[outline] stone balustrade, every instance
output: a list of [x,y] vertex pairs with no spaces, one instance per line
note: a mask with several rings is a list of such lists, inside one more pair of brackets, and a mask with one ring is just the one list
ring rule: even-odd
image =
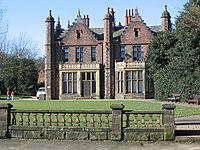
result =
[[61,63],[63,64],[59,64],[59,70],[78,70],[82,69],[93,70],[99,70],[100,68],[100,64],[98,63],[92,63],[88,64],[82,63],[71,64],[65,63]]
[[12,123],[11,121],[12,126],[23,126],[30,127],[45,126],[49,127],[53,126],[70,127],[109,127],[111,123],[112,123],[110,119],[112,112],[110,111],[100,111],[102,110],[97,111],[91,110],[92,111],[88,111],[82,110],[84,111],[74,110],[59,111],[51,110],[52,111],[46,110],[12,110],[11,113],[12,119]]
[[115,68],[116,70],[121,69],[144,69],[146,66],[145,62],[128,62],[122,61],[124,62],[115,62]]
[[124,111],[124,113],[126,116],[126,120],[125,124],[126,123],[125,127],[130,128],[138,128],[136,129],[145,128],[155,128],[160,129],[158,128],[163,128],[163,124],[162,119],[164,112],[162,111]]
[[38,139],[45,139],[88,140],[115,140],[119,141],[123,140],[128,141],[154,141],[163,140],[167,141],[174,140],[175,132],[175,127],[174,114],[175,104],[163,104],[162,107],[163,110],[151,111],[142,111],[124,110],[125,106],[122,104],[114,104],[110,106],[111,110],[12,110],[12,105],[8,104],[9,105],[0,105],[0,134],[0,138],[10,137],[13,138]]

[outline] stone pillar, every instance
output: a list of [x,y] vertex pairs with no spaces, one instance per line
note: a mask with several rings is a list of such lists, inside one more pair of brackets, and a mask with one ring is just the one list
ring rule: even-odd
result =
[[113,104],[109,107],[112,109],[112,127],[111,140],[118,141],[122,140],[122,134],[123,118],[123,113],[124,105],[122,104]]
[[173,141],[175,138],[175,120],[174,111],[176,107],[174,104],[163,104],[162,107],[163,110],[165,111],[163,119],[164,125],[164,140],[167,141]]
[[7,138],[9,137],[8,128],[11,124],[11,115],[10,111],[13,106],[10,104],[0,104],[0,138]]

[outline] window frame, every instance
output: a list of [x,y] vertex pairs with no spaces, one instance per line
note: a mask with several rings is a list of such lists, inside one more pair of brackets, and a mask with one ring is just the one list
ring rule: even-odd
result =
[[133,61],[140,61],[141,63],[142,60],[142,56],[143,58],[142,53],[142,46],[140,45],[133,45]]
[[124,60],[125,58],[125,46],[120,46],[120,56],[121,60]]
[[76,55],[74,56],[76,56],[75,60],[77,61],[75,62],[83,62],[84,60],[84,48],[82,47],[76,47]]
[[94,62],[96,61],[96,47],[91,47],[91,61]]
[[[64,62],[69,62],[69,49],[70,48],[66,47],[64,49]],[[66,50],[67,50],[67,51],[66,52]]]
[[[144,80],[143,79],[143,70],[136,70],[132,71],[126,71],[126,93],[130,94],[131,93],[133,94],[134,93],[136,94],[143,93],[144,89],[143,84]],[[130,78],[129,79],[128,74],[130,74]],[[141,85],[143,86],[140,86]]]
[[62,80],[63,84],[62,89],[63,95],[64,93],[69,94],[76,94],[77,92],[77,72],[63,72],[62,75],[63,79]]

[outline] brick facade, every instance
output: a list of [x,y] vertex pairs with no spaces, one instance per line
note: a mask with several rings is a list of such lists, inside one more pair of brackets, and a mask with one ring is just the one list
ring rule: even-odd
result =
[[162,26],[147,26],[139,14],[137,9],[133,10],[126,10],[125,21],[125,26],[119,25],[115,26],[115,13],[113,9],[109,7],[103,19],[104,23],[104,28],[90,28],[89,23],[90,19],[88,15],[82,18],[79,10],[77,17],[71,26],[70,24],[67,29],[62,29],[60,23],[60,18],[59,18],[56,26],[54,29],[54,20],[50,12],[46,20],[46,49],[45,56],[46,54],[45,67],[45,83],[47,99],[66,99],[89,98],[121,99],[138,98],[153,98],[153,83],[148,73],[148,69],[145,64],[145,58],[148,53],[148,46],[153,36],[155,36],[158,31],[171,29],[170,15],[166,6],[162,16]]

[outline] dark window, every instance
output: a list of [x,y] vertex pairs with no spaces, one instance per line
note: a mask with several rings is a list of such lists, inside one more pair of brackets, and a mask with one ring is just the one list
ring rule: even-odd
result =
[[77,93],[77,73],[73,72],[69,72],[71,73],[63,73],[63,93]]
[[76,48],[76,62],[83,62],[83,58],[84,54],[83,48]]
[[139,37],[140,28],[135,28],[134,31],[134,37]]
[[118,88],[117,86],[118,90],[117,89],[118,93],[123,93],[123,89],[124,89],[123,85],[124,81],[123,72],[118,72],[117,75]]
[[91,49],[92,61],[96,61],[96,47],[92,47]]
[[120,53],[121,60],[125,59],[125,46],[121,46]]
[[82,30],[78,30],[76,31],[77,37],[77,39],[81,38],[81,36]]
[[92,93],[96,93],[96,72],[92,72]]
[[68,48],[65,48],[64,51],[64,61],[67,62],[68,62],[68,58],[69,60],[68,56],[69,52]]
[[142,61],[142,55],[141,50],[141,46],[133,46],[133,61]]
[[143,76],[142,71],[130,71],[126,72],[126,88],[127,86],[126,91],[128,93],[142,93],[143,91]]
[[90,93],[96,93],[96,72],[83,72],[85,73],[81,73],[82,81],[83,82],[89,82],[90,86],[91,87],[93,88],[89,89]]

